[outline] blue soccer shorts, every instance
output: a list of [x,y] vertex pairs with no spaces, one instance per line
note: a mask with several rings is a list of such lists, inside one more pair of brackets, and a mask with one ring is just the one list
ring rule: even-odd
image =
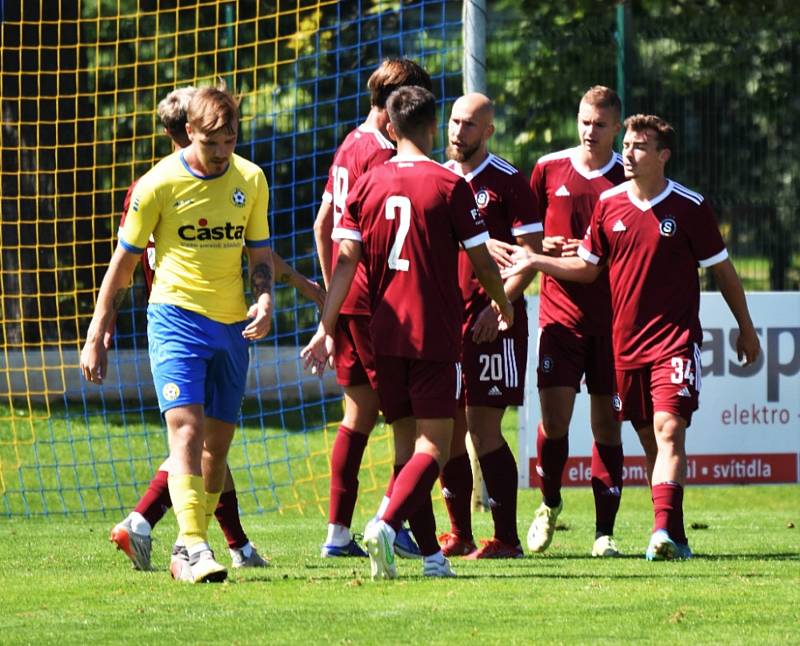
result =
[[176,407],[197,404],[203,405],[206,416],[235,424],[238,419],[245,388],[249,362],[248,343],[241,335],[248,321],[227,324],[216,322],[200,314],[170,304],[149,304],[148,309],[148,339],[151,370],[161,413]]

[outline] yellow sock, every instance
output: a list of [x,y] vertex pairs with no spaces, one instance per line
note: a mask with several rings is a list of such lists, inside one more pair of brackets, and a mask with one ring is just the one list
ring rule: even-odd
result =
[[206,499],[205,522],[205,528],[207,533],[211,518],[213,516],[221,496],[222,492],[210,493],[212,492],[205,492]]
[[170,475],[168,479],[168,485],[174,511],[176,514],[180,535],[188,549],[202,542],[207,542],[206,503],[206,498],[202,476],[187,475]]

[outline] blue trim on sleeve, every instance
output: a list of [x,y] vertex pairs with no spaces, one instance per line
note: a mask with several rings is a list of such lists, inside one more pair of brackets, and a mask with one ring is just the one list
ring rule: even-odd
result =
[[251,248],[257,248],[264,247],[269,245],[269,239],[259,240],[249,240],[245,239],[245,246]]
[[140,248],[130,244],[121,238],[120,237],[118,241],[120,246],[121,246],[127,251],[131,253],[137,254],[142,254],[145,250],[145,248]]

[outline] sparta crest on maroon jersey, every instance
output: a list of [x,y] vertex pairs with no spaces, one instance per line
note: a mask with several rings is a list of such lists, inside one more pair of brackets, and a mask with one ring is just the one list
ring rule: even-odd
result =
[[713,211],[700,195],[669,179],[666,188],[650,201],[640,201],[631,192],[631,183],[627,182],[603,193],[594,211],[590,230],[579,249],[579,255],[588,262],[608,264],[613,314],[612,335],[617,369],[637,368],[681,351],[703,341],[699,318],[700,289],[697,268],[713,266],[728,257]]

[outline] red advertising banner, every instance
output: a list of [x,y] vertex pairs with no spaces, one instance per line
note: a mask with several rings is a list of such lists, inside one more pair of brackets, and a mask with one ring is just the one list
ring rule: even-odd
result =
[[[779,454],[743,454],[689,455],[687,466],[687,484],[745,484],[768,483],[798,483],[798,453],[781,453]],[[568,458],[562,482],[564,486],[589,486],[591,482],[591,456]],[[644,456],[626,456],[623,474],[625,485],[646,485],[646,469]],[[532,457],[529,464],[530,487],[539,488],[539,477],[536,471],[536,458]]]

